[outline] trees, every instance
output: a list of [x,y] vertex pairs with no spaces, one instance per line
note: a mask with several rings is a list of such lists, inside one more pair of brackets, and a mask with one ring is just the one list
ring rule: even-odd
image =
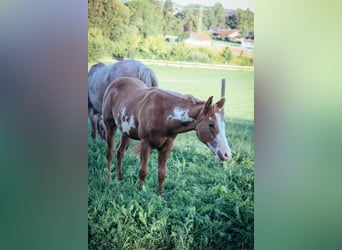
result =
[[237,9],[235,13],[237,22],[237,27],[242,35],[245,37],[249,34],[249,33],[254,31],[254,13],[248,10]]
[[118,0],[103,1],[97,0],[88,0],[88,24],[89,28],[97,29],[101,31],[103,36],[113,41],[117,41],[121,39],[127,32],[127,27],[129,23],[130,11],[127,6],[126,6]]
[[233,15],[228,15],[227,19],[226,20],[226,25],[231,29],[236,29],[238,24],[237,18],[235,14],[231,14]]
[[169,59],[174,60],[188,60],[208,62],[217,62],[232,63],[232,55],[228,49],[222,53],[213,53],[202,50],[193,50],[179,44],[165,44],[165,36],[171,35],[177,36],[180,41],[188,38],[191,32],[204,32],[211,28],[226,28],[239,29],[240,33],[245,37],[254,30],[254,16],[253,11],[238,9],[233,13],[229,15],[219,2],[209,8],[198,5],[189,5],[176,13],[171,0],[164,0],[162,5],[158,0],[127,0],[124,4],[122,0],[88,0],[88,57],[90,61],[95,61],[104,55],[118,57],[126,57],[133,58],[137,56]]
[[213,7],[206,11],[204,13],[203,21],[207,29],[214,28],[226,28],[226,18],[227,14],[226,14],[224,9],[221,3],[216,3]]
[[131,13],[130,22],[130,26],[132,26],[135,31],[140,34],[145,38],[151,35],[158,35],[162,33],[162,12],[161,7],[159,3],[147,0],[133,0],[126,3]]
[[176,17],[183,23],[184,31],[185,32],[194,32],[198,31],[199,13],[200,9],[200,5],[196,5],[190,8],[184,8],[181,12],[177,13]]
[[166,0],[163,7],[163,34],[166,35],[171,35],[180,36],[183,31],[183,26],[181,20],[177,18],[173,15],[173,5],[171,0]]

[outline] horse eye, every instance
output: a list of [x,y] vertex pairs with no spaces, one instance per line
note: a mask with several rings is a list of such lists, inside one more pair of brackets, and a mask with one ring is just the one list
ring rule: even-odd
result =
[[210,123],[209,126],[209,128],[214,128],[214,124]]

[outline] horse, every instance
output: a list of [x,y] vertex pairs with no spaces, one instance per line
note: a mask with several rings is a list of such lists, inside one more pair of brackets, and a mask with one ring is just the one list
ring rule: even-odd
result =
[[102,117],[101,119],[102,107],[103,95],[106,89],[111,82],[118,78],[123,76],[136,78],[141,80],[149,87],[158,87],[158,80],[154,72],[148,67],[139,61],[135,60],[123,60],[107,66],[101,62],[96,64],[91,67],[88,73],[88,116],[91,123],[91,135],[94,140],[96,137],[96,130],[104,140],[104,132],[102,126]]
[[132,138],[141,141],[137,144],[140,149],[139,190],[143,188],[144,180],[148,173],[148,161],[149,155],[152,149],[158,149],[158,191],[159,195],[163,196],[167,160],[171,152],[174,140],[178,134],[190,131],[195,130],[199,140],[207,146],[212,152],[217,160],[222,161],[231,160],[232,154],[225,135],[225,122],[221,111],[225,102],[224,98],[213,104],[213,96],[209,97],[207,101],[202,101],[191,96],[164,90],[159,88],[148,88],[142,81],[132,78],[123,77],[117,79],[110,84],[106,90],[104,95],[102,111],[107,147],[106,155],[108,172],[107,179],[111,181],[111,166],[113,154],[113,146],[114,136],[118,127],[121,132],[121,137],[116,147],[116,176],[118,180],[122,180],[122,160]]

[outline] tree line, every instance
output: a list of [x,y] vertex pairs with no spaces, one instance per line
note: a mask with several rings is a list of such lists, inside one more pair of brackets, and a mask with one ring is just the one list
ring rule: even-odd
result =
[[155,57],[168,60],[172,53],[179,53],[184,48],[179,48],[172,52],[171,48],[165,42],[165,36],[171,36],[176,38],[181,41],[189,37],[190,33],[199,31],[204,32],[212,28],[225,28],[238,29],[243,36],[247,36],[249,33],[254,31],[254,13],[248,10],[237,9],[232,13],[227,13],[219,2],[208,9],[204,9],[199,5],[194,5],[186,7],[179,11],[175,11],[171,0],[165,0],[162,6],[161,1],[151,0],[129,0],[124,3],[119,0],[88,0],[88,54],[89,60],[94,61],[105,55],[109,54],[118,57],[133,57],[137,55],[148,56],[146,55],[151,54]]

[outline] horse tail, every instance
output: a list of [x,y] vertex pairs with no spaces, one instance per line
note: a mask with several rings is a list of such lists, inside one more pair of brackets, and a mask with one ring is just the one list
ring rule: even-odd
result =
[[133,153],[135,156],[139,156],[140,155],[141,147],[142,142],[140,140],[133,148]]
[[144,82],[147,86],[148,87],[157,87],[159,86],[157,77],[156,76],[154,72],[148,67],[144,65],[140,67],[139,66],[138,75],[138,79]]

